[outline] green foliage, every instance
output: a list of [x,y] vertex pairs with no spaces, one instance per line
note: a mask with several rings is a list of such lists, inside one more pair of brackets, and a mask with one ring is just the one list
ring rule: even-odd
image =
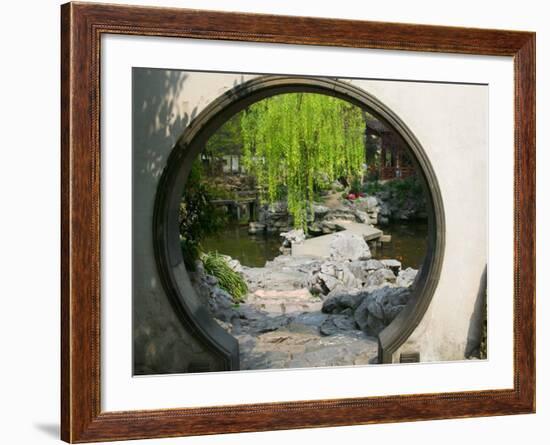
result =
[[424,191],[421,183],[417,176],[411,176],[404,179],[395,179],[382,182],[376,181],[368,181],[363,186],[363,191],[368,195],[373,195],[379,192],[388,192],[392,198],[399,202],[403,202],[406,198],[411,198],[420,200],[424,200]]
[[368,195],[373,195],[378,192],[385,190],[384,184],[383,184],[376,180],[377,181],[367,181],[363,186],[363,191]]
[[218,184],[206,182],[204,184],[206,189],[206,193],[209,195],[210,199],[236,199],[237,197],[235,193],[227,188],[222,186]]
[[357,193],[361,192],[362,186],[361,178],[358,176],[357,176],[353,178],[350,185],[350,193]]
[[323,95],[310,93],[290,93],[276,96],[253,104],[241,116],[241,128],[243,139],[243,157],[245,168],[256,176],[264,201],[273,202],[286,197],[289,211],[293,215],[295,226],[307,230],[307,217],[314,199],[314,191],[320,187],[319,178],[323,178],[324,183],[343,177],[350,179],[361,175],[365,156],[364,145],[365,122],[361,109],[339,99]]
[[195,261],[199,258],[201,240],[206,236],[216,233],[223,225],[223,217],[218,210],[211,203],[211,198],[207,186],[202,179],[202,169],[200,160],[196,160],[193,164],[182,198],[180,205],[179,220],[179,226],[181,247],[184,260],[187,267],[193,270]]
[[221,156],[231,154],[240,154],[242,147],[241,120],[241,114],[236,114],[227,121],[211,136],[207,142],[205,149],[206,154],[212,156]]
[[201,255],[200,258],[202,261],[206,272],[211,275],[217,278],[219,286],[231,295],[236,303],[240,303],[243,302],[248,291],[248,287],[246,282],[242,276],[231,268],[224,257],[216,252],[209,252]]

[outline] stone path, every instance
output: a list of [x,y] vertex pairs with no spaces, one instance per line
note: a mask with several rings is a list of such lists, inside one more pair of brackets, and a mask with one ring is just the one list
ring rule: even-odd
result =
[[319,335],[316,327],[294,322],[286,328],[254,336],[246,334],[237,336],[240,346],[241,369],[246,370],[311,367],[366,365],[373,362],[377,356],[377,344],[376,339],[367,336],[360,331],[350,331],[349,333],[323,337]]
[[[368,247],[362,237],[349,233],[343,237],[356,244],[344,246],[355,260],[335,258],[333,244],[330,259],[288,255],[281,255],[266,263],[264,267],[246,267],[229,257],[228,264],[242,275],[248,284],[249,292],[244,303],[236,305],[229,294],[217,286],[217,279],[204,273],[198,266],[195,286],[199,294],[207,303],[211,312],[220,325],[238,340],[240,348],[240,365],[243,370],[364,365],[378,363],[378,335],[406,305],[411,294],[408,288],[412,285],[417,271],[411,269],[401,270],[401,264],[395,260],[360,259],[368,252]],[[362,248],[355,248],[362,243]]]
[[301,289],[275,290],[266,290],[260,289],[248,295],[247,304],[273,315],[279,315],[304,312],[320,311],[322,307],[322,301],[319,297],[315,297],[310,293],[308,289],[303,288]]
[[366,224],[343,220],[333,220],[332,222],[343,229],[342,231],[330,234],[320,236],[308,239],[301,243],[292,245],[292,256],[306,256],[318,258],[328,258],[330,254],[330,245],[337,235],[339,233],[346,231],[363,237],[365,241],[369,241],[380,238],[383,234],[382,230]]
[[[368,336],[353,325],[353,320],[348,317],[325,314],[318,310],[307,312],[281,313],[278,309],[274,312],[267,312],[256,308],[256,303],[245,303],[239,310],[243,315],[239,329],[233,328],[232,334],[239,340],[241,369],[246,370],[311,367],[364,365],[376,362],[378,351],[377,339]],[[331,330],[330,326],[334,325],[334,318],[341,321],[339,328]]]
[[363,365],[376,362],[378,351],[377,338],[369,336],[358,329],[352,317],[345,315],[321,313],[323,300],[320,296],[312,295],[306,286],[309,269],[319,263],[317,259],[280,256],[273,262],[267,264],[265,268],[246,268],[244,274],[252,288],[245,303],[240,305],[237,310],[240,315],[240,322],[238,326],[233,324],[231,332],[239,341],[241,365],[242,370]]

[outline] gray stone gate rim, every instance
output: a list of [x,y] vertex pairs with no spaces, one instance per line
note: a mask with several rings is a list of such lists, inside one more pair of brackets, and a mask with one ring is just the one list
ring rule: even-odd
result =
[[445,222],[443,204],[437,179],[425,151],[405,123],[388,107],[369,93],[345,81],[327,78],[268,75],[254,78],[228,91],[210,103],[187,127],[169,156],[157,189],[153,225],[153,236],[156,261],[163,287],[185,328],[219,361],[221,370],[239,370],[239,352],[237,340],[220,327],[213,319],[196,294],[184,265],[179,238],[178,215],[180,200],[193,162],[210,136],[232,116],[253,103],[275,95],[294,92],[308,92],[328,95],[345,100],[368,111],[394,130],[409,149],[412,160],[420,174],[427,199],[429,232],[427,254],[415,285],[415,291],[407,306],[379,336],[379,361],[385,363],[396,362],[394,354],[409,337],[422,319],[431,301],[440,275],[445,241]]

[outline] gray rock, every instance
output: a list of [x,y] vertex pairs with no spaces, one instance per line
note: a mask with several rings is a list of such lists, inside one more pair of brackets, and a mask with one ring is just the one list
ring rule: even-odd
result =
[[287,211],[287,205],[286,201],[282,200],[284,201],[276,201],[268,205],[268,211],[272,213],[286,213]]
[[229,333],[231,333],[233,330],[233,325],[230,323],[222,321],[218,319],[217,322],[223,329]]
[[321,264],[320,271],[321,273],[333,276],[336,276],[336,264],[333,262],[323,262],[325,263]]
[[343,331],[349,331],[357,329],[355,321],[352,316],[340,314],[341,315],[331,315],[324,321],[320,327],[320,333],[325,336],[335,335]]
[[366,261],[358,260],[357,261],[353,261],[348,263],[348,267],[355,277],[362,282],[366,279],[366,276],[367,272],[365,266],[366,268]]
[[338,281],[336,277],[321,272],[321,273],[318,274],[318,278],[323,286],[329,292],[334,289],[342,283]]
[[408,287],[412,285],[413,284],[418,272],[417,270],[409,267],[409,268],[400,271],[397,277],[396,281],[396,285],[400,287]]
[[326,215],[329,213],[330,209],[327,207],[323,205],[318,204],[314,204],[313,207],[313,212],[316,220],[317,219],[321,219]]
[[378,205],[378,201],[376,197],[374,196],[368,196],[370,197],[366,197],[366,202],[367,210],[371,210],[375,209]]
[[360,210],[357,210],[355,213],[357,221],[363,223],[370,224],[371,220],[368,214],[368,213],[365,212]]
[[259,334],[269,332],[275,331],[290,324],[293,318],[285,315],[280,315],[273,317],[265,317],[254,320],[250,323],[250,326],[253,331]]
[[370,288],[383,286],[389,283],[395,283],[396,277],[394,273],[389,269],[379,269],[372,271],[368,271],[366,279],[364,282],[364,286]]
[[310,281],[308,285],[309,291],[310,291],[312,295],[324,295],[326,292],[326,290],[321,282],[317,280],[316,275],[315,277],[315,281],[311,280]]
[[280,253],[283,255],[291,255],[292,251],[291,247],[287,247],[281,246],[279,249]]
[[384,330],[387,325],[381,320],[369,313],[367,317],[367,328],[363,330],[369,335],[377,336]]
[[319,223],[315,222],[308,226],[308,233],[312,236],[318,236],[323,234],[323,228]]
[[381,299],[385,298],[387,294],[376,294],[372,295],[369,295],[365,300],[366,309],[369,314],[370,315],[382,321],[383,322],[385,318],[384,314],[384,310]]
[[287,232],[283,232],[279,235],[283,240],[283,245],[285,245],[285,242],[290,244],[288,245],[292,246],[294,244],[299,244],[304,242],[306,238],[305,235],[304,231],[301,229],[294,229]]
[[325,234],[328,234],[336,232],[340,230],[340,226],[334,222],[333,222],[329,220],[323,220],[321,223],[322,232]]
[[391,210],[386,202],[382,201],[381,203],[380,201],[379,211],[379,215],[389,218],[391,215]]
[[227,292],[222,289],[218,288],[214,288],[211,293],[209,301],[209,305],[212,315],[217,319],[223,322],[232,323],[233,319],[239,318],[239,314],[234,308],[234,303],[232,297]]
[[246,322],[252,320],[256,320],[265,317],[265,313],[250,305],[246,304],[241,304],[236,310],[240,318]]
[[327,313],[342,313],[348,309],[355,310],[368,294],[361,289],[349,289],[341,287],[338,287],[328,294],[326,299],[323,303],[322,312]]
[[367,198],[365,197],[358,197],[353,203],[356,209],[360,210],[361,211],[368,211],[368,207]]
[[381,269],[384,268],[384,264],[380,261],[375,259],[371,259],[366,261],[365,269],[368,271]]
[[333,290],[339,287],[350,288],[358,288],[362,286],[362,282],[348,267],[350,263],[342,262],[327,261],[320,264],[319,269],[313,268],[310,269],[310,276],[307,285],[311,292],[316,293],[328,294]]
[[253,292],[253,291],[263,288],[264,286],[266,272],[264,268],[247,267],[243,267],[242,273],[248,285],[249,291]]
[[361,280],[356,278],[356,277],[348,267],[345,262],[344,264],[340,264],[336,271],[336,278],[342,283],[344,287],[352,288],[361,287],[362,283]]
[[401,192],[386,190],[375,193],[378,200],[379,215],[379,224],[385,224],[390,220],[398,221],[401,220],[405,221],[415,218],[426,218],[426,202],[424,194],[416,188],[413,188],[407,191]]
[[243,269],[243,267],[239,261],[227,255],[222,255],[229,267],[234,271],[238,273],[242,273]]
[[352,261],[346,265],[357,279],[364,283],[367,279],[369,272],[384,268],[384,265],[378,260],[371,259],[369,260],[362,260]]
[[266,229],[266,225],[262,223],[256,222],[250,222],[249,224],[248,233],[251,234],[256,234],[263,233]]
[[398,275],[401,269],[401,262],[397,260],[393,259],[384,259],[380,261],[384,264],[384,266],[392,270],[396,276]]
[[352,308],[345,308],[347,309],[343,309],[340,313],[342,315],[347,315],[351,317],[353,317],[353,314],[354,312]]
[[365,297],[356,309],[354,313],[354,319],[358,326],[365,332],[370,335],[378,335],[384,328],[390,324],[406,305],[410,299],[411,293],[408,288],[398,288],[386,286],[371,292]]
[[277,256],[273,261],[267,261],[264,268],[258,268],[242,267],[242,273],[248,283],[250,293],[260,289],[280,290],[281,289],[298,289],[306,287],[311,287],[315,281],[312,277],[314,270],[318,271],[322,260],[309,257],[302,257],[286,255]]
[[347,309],[355,310],[356,308],[367,295],[364,291],[360,290],[354,290],[350,292],[340,292],[339,297],[338,306],[342,309],[341,312],[343,312]]
[[400,290],[390,293],[387,297],[382,300],[382,304],[384,311],[384,323],[387,324],[391,323],[404,308],[410,299],[411,293],[408,288],[396,288]]
[[210,286],[213,287],[217,285],[218,283],[218,279],[215,277],[211,275],[206,274],[204,278],[205,283]]
[[296,315],[293,320],[291,324],[300,324],[308,326],[320,327],[324,323],[328,317],[328,315],[322,312],[306,312]]
[[360,235],[344,232],[336,234],[334,239],[331,242],[329,246],[330,258],[337,261],[343,261],[366,260],[371,258],[371,252],[366,242]]
[[[369,333],[369,312],[367,308],[367,303],[365,298],[356,309],[354,313],[354,319],[358,327],[364,332]],[[373,334],[376,335],[378,334]]]

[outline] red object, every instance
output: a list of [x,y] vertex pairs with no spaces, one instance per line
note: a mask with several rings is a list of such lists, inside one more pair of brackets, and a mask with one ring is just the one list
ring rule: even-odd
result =
[[355,194],[351,193],[349,195],[348,193],[347,199],[350,200],[354,200],[358,197]]

